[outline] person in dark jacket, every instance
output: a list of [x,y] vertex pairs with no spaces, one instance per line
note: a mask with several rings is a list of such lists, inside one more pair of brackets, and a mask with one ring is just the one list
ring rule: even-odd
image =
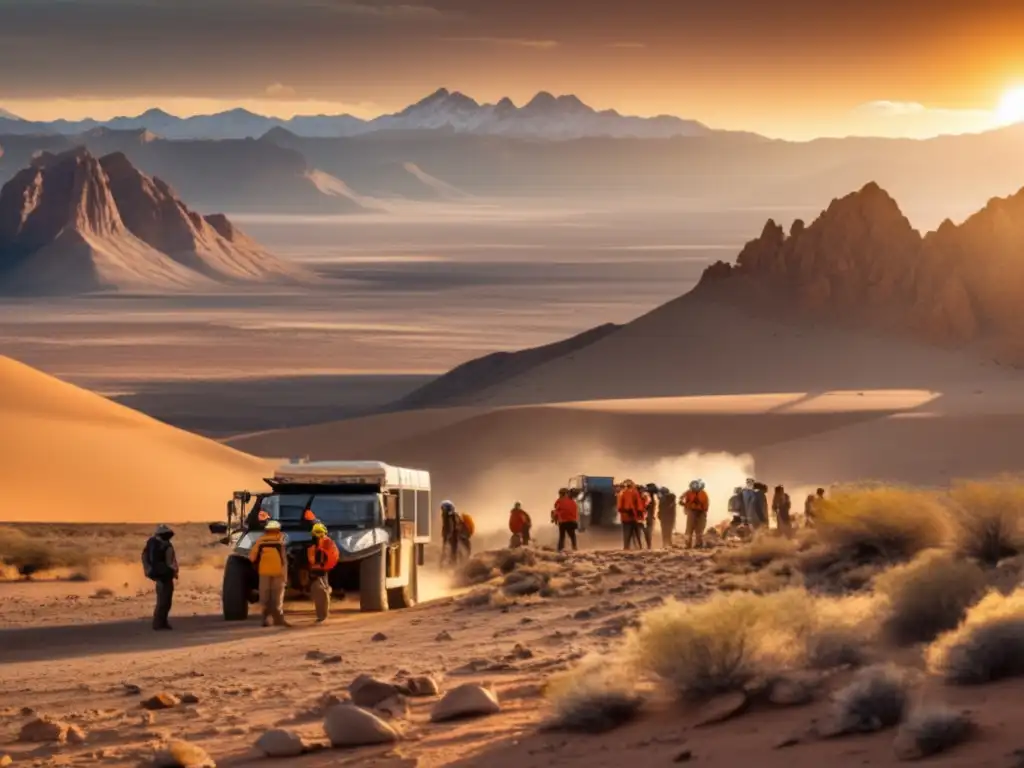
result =
[[658,505],[658,517],[660,522],[661,528],[662,543],[664,548],[671,548],[673,545],[673,536],[676,522],[677,506],[677,497],[666,487],[661,487]]
[[153,630],[170,630],[169,616],[172,606],[175,580],[177,580],[179,568],[174,548],[171,543],[174,533],[168,526],[160,524],[147,542],[142,557],[145,576],[156,583],[156,603],[153,619]]
[[643,532],[647,550],[653,549],[653,536],[655,524],[657,518],[659,487],[653,483],[649,483],[646,487],[648,501],[645,510],[645,523]]
[[789,495],[785,491],[783,485],[779,485],[775,487],[772,500],[772,510],[775,515],[779,532],[788,537],[792,535],[792,527],[790,515],[791,505],[791,500]]

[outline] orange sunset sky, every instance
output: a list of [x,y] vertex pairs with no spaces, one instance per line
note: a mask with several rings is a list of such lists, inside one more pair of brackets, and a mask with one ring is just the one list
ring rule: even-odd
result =
[[642,115],[668,113],[700,120],[713,127],[750,130],[786,138],[855,134],[920,136],[987,129],[1023,118],[1024,88],[1024,3],[1019,0],[861,0],[851,3],[799,0],[632,0],[628,2],[561,0],[35,0],[0,0],[0,108],[28,119],[81,118],[136,114],[155,105],[180,116],[240,107],[272,115],[349,112],[364,117],[397,110],[441,86],[460,90],[483,102],[507,96],[520,103],[539,90],[576,94],[593,106]]

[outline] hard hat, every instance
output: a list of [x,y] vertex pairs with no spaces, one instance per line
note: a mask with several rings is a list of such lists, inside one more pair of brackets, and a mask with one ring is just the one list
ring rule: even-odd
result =
[[454,504],[449,500],[444,500],[440,506],[441,510],[448,512],[454,511]]
[[159,536],[169,534],[173,534],[172,529],[168,526],[164,524],[161,524],[156,527],[154,535]]
[[698,484],[700,490],[703,490],[705,487],[705,483],[702,478],[698,478],[696,481]]
[[514,504],[514,509],[518,510],[521,509],[521,502],[517,501]]
[[321,522],[317,522],[312,528],[312,535],[315,536],[323,537],[328,535],[328,530],[326,526]]
[[270,520],[270,514],[265,510],[260,510],[257,516],[257,520],[264,522]]
[[659,490],[660,494],[664,495],[668,495],[670,492],[668,488],[663,486]]
[[754,478],[749,478],[749,476],[746,480],[746,487],[749,488],[753,488],[756,482]]
[[281,523],[276,520],[270,520],[265,526],[265,530],[281,530]]
[[690,482],[689,487],[691,491],[700,491],[700,480],[694,480]]

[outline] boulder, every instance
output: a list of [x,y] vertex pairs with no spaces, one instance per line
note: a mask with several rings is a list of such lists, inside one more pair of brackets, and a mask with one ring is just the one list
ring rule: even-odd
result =
[[23,742],[44,743],[66,743],[71,725],[67,723],[43,715],[25,724],[20,729],[18,740]]
[[301,755],[305,751],[306,747],[301,737],[296,733],[283,729],[273,729],[261,735],[255,743],[255,747],[268,757],[295,757]]
[[216,763],[202,748],[184,741],[171,741],[166,748],[155,755],[151,764],[152,768],[216,768]]
[[475,684],[464,684],[453,689],[434,705],[430,716],[431,722],[441,722],[459,719],[492,715],[500,712],[500,705],[497,696],[491,689]]
[[142,702],[141,706],[148,710],[160,710],[173,708],[178,706],[182,703],[181,699],[172,694],[164,692],[160,692]]
[[404,686],[409,696],[416,697],[427,697],[439,695],[440,691],[438,684],[430,675],[414,677],[407,679]]
[[325,717],[323,725],[324,731],[333,747],[357,747],[393,743],[398,740],[398,734],[388,723],[372,713],[357,706],[343,704],[329,709]]
[[359,707],[371,708],[382,702],[395,696],[400,693],[400,689],[396,685],[378,680],[368,675],[359,675],[350,684],[348,689],[352,702]]

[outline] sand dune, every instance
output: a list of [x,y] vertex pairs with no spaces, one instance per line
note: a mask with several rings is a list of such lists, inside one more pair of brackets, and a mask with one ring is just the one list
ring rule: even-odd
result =
[[5,504],[0,516],[4,521],[93,522],[207,521],[222,519],[225,502],[235,488],[257,485],[265,474],[267,462],[164,424],[91,393],[45,375],[6,357],[0,357],[0,433],[5,437],[0,451],[0,476],[5,487]]

